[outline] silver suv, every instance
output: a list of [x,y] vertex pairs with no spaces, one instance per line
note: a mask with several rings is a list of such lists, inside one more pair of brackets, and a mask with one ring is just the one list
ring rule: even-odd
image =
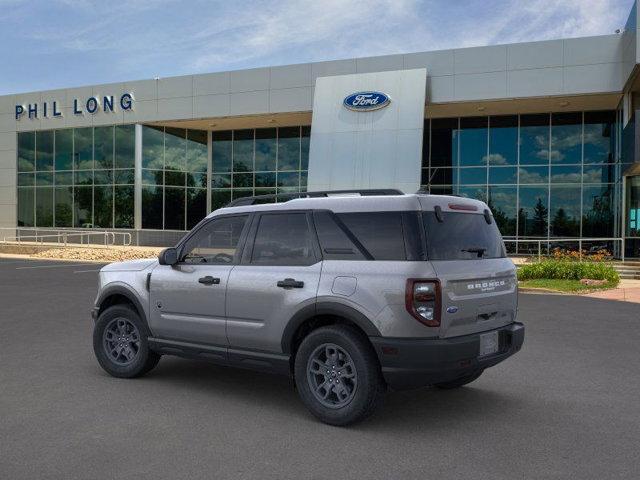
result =
[[301,198],[252,197],[239,199],[209,215],[174,247],[163,250],[158,259],[115,263],[102,268],[93,314],[95,325],[93,347],[100,365],[112,376],[130,378],[145,374],[155,366],[163,354],[208,360],[221,364],[291,375],[306,407],[323,422],[341,426],[363,419],[375,410],[387,388],[402,389],[430,385],[450,390],[476,380],[485,370],[520,350],[524,340],[524,325],[516,322],[517,284],[514,264],[505,255],[504,243],[487,204],[465,198],[374,190],[354,192],[309,192],[292,196]]

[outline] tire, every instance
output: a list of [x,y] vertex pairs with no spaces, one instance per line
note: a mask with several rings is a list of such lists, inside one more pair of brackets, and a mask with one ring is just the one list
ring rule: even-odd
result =
[[160,359],[160,355],[149,348],[147,327],[138,314],[133,308],[127,305],[122,304],[111,306],[101,313],[94,327],[93,338],[93,346],[95,355],[101,367],[112,376],[120,378],[134,378],[144,375],[155,367]]
[[315,330],[305,337],[298,348],[295,359],[294,374],[298,392],[307,409],[322,422],[337,426],[345,426],[362,420],[371,415],[381,403],[386,388],[375,353],[365,337],[353,328],[342,325],[332,325]]
[[452,381],[435,384],[436,388],[444,389],[446,390],[459,388],[472,382],[479,378],[482,374],[484,370],[480,370],[480,371],[460,378]]

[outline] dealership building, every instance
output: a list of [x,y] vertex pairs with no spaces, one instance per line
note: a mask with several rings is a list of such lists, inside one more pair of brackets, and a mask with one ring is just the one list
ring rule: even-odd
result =
[[34,230],[97,229],[132,233],[134,244],[171,245],[209,212],[239,197],[272,193],[361,188],[396,188],[406,192],[422,191],[483,199],[490,205],[510,250],[531,248],[539,240],[555,246],[557,240],[574,240],[585,248],[609,247],[617,256],[640,257],[640,157],[635,114],[640,105],[638,12],[634,5],[624,30],[610,35],[381,56],[136,81],[0,96],[0,238]]

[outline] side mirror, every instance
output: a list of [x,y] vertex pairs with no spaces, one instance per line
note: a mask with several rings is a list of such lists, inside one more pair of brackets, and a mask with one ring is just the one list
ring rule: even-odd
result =
[[175,265],[178,261],[178,254],[177,249],[173,247],[169,247],[161,251],[158,257],[159,263],[161,265]]

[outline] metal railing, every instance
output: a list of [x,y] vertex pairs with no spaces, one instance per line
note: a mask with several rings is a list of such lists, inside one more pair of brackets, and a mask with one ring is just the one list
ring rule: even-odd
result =
[[65,247],[70,245],[84,247],[101,247],[108,248],[116,245],[121,246],[130,246],[132,239],[131,233],[127,232],[97,231],[59,230],[55,234],[51,231],[32,228],[17,227],[13,228],[0,228],[0,234],[4,231],[14,232],[14,235],[0,235],[0,243],[17,243],[21,244],[25,243],[45,245],[46,244],[51,244]]
[[[535,239],[520,239],[504,238],[505,247],[515,243],[515,251],[511,251],[507,248],[508,255],[513,256],[528,256],[535,255],[539,259],[545,256],[551,255],[554,249],[559,248],[569,250],[577,250],[579,255],[579,259],[582,259],[585,245],[588,247],[588,252],[594,252],[604,249],[610,251],[614,257],[619,257],[623,262],[625,259],[625,238],[601,237],[603,238],[569,238]],[[521,248],[521,244],[528,245],[533,245],[535,248]],[[613,249],[609,244],[613,244]]]

